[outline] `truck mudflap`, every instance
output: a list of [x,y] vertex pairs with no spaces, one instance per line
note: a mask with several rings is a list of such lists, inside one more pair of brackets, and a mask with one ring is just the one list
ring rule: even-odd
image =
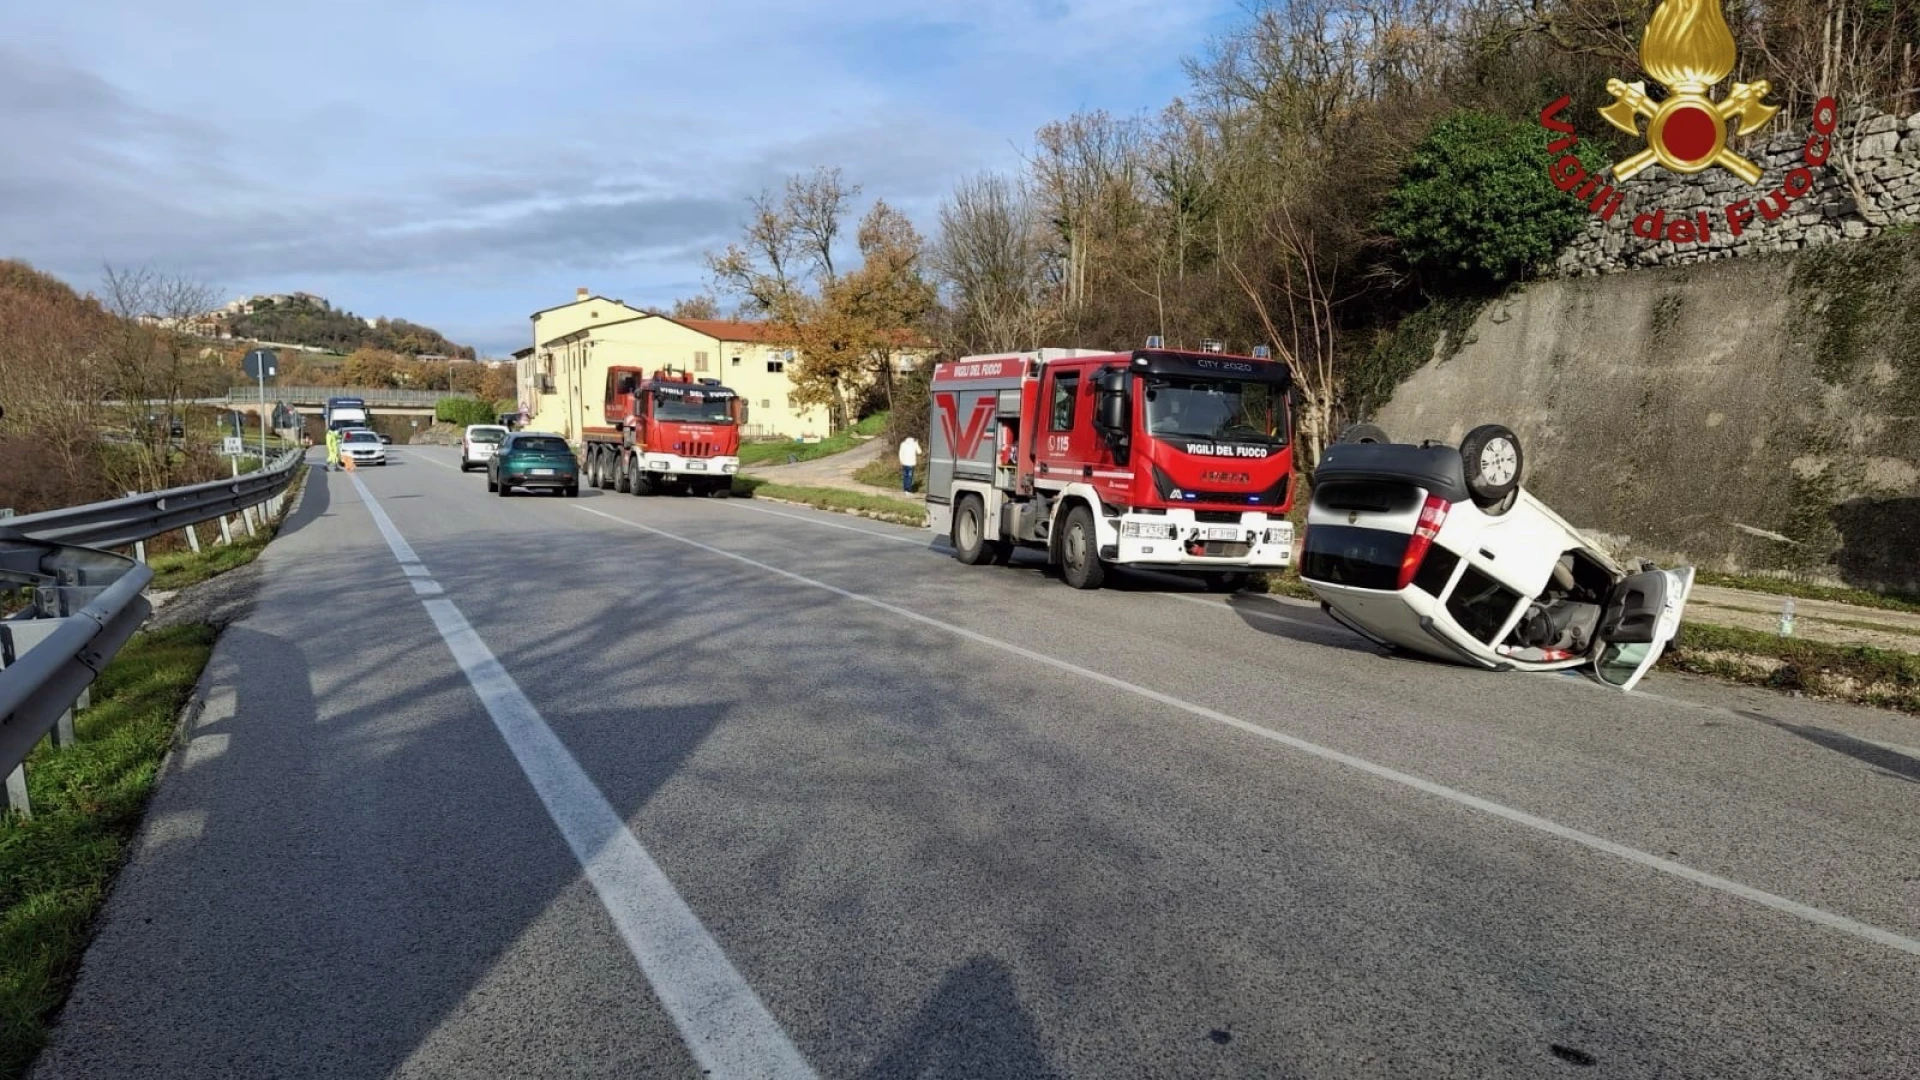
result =
[[1171,510],[1164,515],[1126,514],[1108,520],[1117,535],[1110,541],[1103,537],[1104,556],[1116,565],[1191,570],[1214,569],[1281,569],[1291,564],[1295,535],[1291,521],[1258,513],[1245,513],[1239,522],[1212,522],[1197,520],[1191,511]]

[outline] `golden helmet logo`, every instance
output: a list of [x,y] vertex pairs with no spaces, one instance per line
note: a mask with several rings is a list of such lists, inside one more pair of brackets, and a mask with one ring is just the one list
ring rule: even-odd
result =
[[1767,80],[1734,84],[1722,101],[1714,102],[1706,93],[1731,73],[1737,58],[1735,42],[1718,0],[1663,0],[1652,16],[1642,40],[1640,54],[1644,70],[1669,92],[1657,106],[1647,98],[1645,81],[1628,84],[1616,79],[1608,80],[1607,89],[1616,101],[1598,111],[1609,123],[1631,135],[1641,135],[1638,120],[1647,119],[1647,148],[1614,165],[1614,180],[1626,181],[1656,161],[1676,173],[1695,174],[1717,165],[1755,185],[1761,178],[1761,168],[1727,148],[1730,125],[1742,137],[1760,130],[1779,110],[1760,101],[1771,90]]
[[[1652,15],[1640,45],[1641,66],[1666,92],[1657,103],[1647,93],[1647,81],[1608,80],[1606,88],[1615,100],[1597,111],[1614,128],[1645,139],[1647,147],[1610,166],[1610,177],[1590,172],[1574,152],[1580,141],[1571,122],[1563,116],[1572,103],[1565,94],[1540,112],[1538,121],[1550,133],[1548,176],[1553,184],[1586,205],[1597,218],[1610,222],[1623,205],[1624,193],[1617,188],[1656,163],[1680,175],[1695,175],[1718,166],[1750,185],[1761,185],[1763,169],[1729,147],[1730,139],[1759,132],[1780,110],[1762,101],[1771,88],[1768,80],[1734,84],[1717,102],[1708,93],[1734,71],[1738,52],[1719,0],[1662,0]],[[1728,237],[1739,237],[1757,218],[1774,221],[1814,188],[1814,171],[1827,163],[1838,124],[1838,102],[1826,95],[1813,108],[1812,129],[1801,151],[1802,164],[1787,167],[1779,184],[1761,198],[1739,198],[1714,211],[1650,208],[1633,217],[1632,232],[1643,239],[1681,245],[1709,243],[1722,228]]]

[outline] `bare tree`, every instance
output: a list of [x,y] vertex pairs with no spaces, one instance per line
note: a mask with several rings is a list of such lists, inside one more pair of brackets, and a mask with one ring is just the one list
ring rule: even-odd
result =
[[808,177],[790,177],[787,182],[784,217],[800,251],[812,261],[822,281],[831,285],[837,278],[833,262],[833,248],[840,234],[842,220],[848,212],[850,202],[861,190],[859,185],[848,185],[840,168],[821,166]]
[[213,288],[189,278],[149,268],[126,269],[106,266],[103,303],[115,319],[104,345],[109,392],[130,410],[137,441],[144,452],[127,463],[125,479],[129,488],[148,489],[170,486],[178,470],[169,421],[180,414],[180,402],[204,374],[208,361],[192,330],[194,322],[214,306],[217,293]]
[[983,173],[961,180],[939,209],[940,233],[932,254],[932,265],[951,293],[963,352],[1036,349],[1043,344],[1041,337],[1050,321],[1046,301],[1047,272],[1043,225],[1032,202],[1018,180],[997,174]]

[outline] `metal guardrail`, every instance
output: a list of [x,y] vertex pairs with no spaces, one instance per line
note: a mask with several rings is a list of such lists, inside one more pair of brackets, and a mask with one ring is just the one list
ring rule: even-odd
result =
[[84,706],[87,689],[152,611],[143,593],[153,578],[153,570],[140,561],[100,549],[137,545],[165,533],[219,518],[225,536],[228,516],[239,512],[252,531],[247,509],[265,504],[269,513],[279,515],[288,485],[306,454],[290,449],[266,469],[221,480],[8,519],[0,527],[0,586],[31,589],[30,606],[0,621],[0,775],[6,775],[6,803],[21,813],[29,813],[23,763],[36,744],[50,733],[60,745],[71,744],[73,709]]
[[[384,389],[356,387],[329,387],[275,385],[268,387],[269,399],[298,404],[320,406],[332,397],[357,397],[371,406],[431,406],[446,398],[468,396],[453,391]],[[236,386],[230,389],[225,400],[231,404],[259,405],[259,392],[256,388]]]

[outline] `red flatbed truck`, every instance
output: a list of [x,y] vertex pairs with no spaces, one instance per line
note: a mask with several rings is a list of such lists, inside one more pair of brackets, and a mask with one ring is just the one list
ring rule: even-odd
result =
[[738,466],[739,427],[743,402],[733,391],[710,379],[697,380],[686,371],[658,370],[650,376],[639,367],[613,367],[608,370],[603,409],[606,425],[583,428],[583,482],[602,489],[642,495],[658,493],[728,495]]
[[1250,571],[1282,569],[1292,560],[1293,527],[1285,517],[1292,504],[1291,374],[1285,365],[1266,358],[1151,348],[1128,353],[1057,349],[972,357],[936,365],[932,383],[927,496],[930,526],[949,537],[962,563],[1006,562],[1016,546],[1044,551],[1074,588],[1098,588],[1110,566],[1124,566],[1200,575],[1216,592],[1238,589]]

